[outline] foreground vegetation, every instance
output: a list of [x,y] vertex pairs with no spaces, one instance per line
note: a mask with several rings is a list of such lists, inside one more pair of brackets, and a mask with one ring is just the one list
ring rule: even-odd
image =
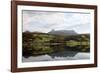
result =
[[72,35],[64,36],[52,35],[44,33],[35,33],[27,32],[23,32],[23,47],[22,45],[23,51],[23,56],[28,56],[32,55],[34,56],[39,55],[53,53],[55,52],[68,51],[66,50],[70,51],[74,51],[85,52],[89,52],[90,50],[90,35],[88,34],[80,34]]

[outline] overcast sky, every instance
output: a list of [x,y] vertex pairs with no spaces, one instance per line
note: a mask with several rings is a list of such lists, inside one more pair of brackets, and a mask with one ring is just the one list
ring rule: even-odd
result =
[[33,32],[37,32],[35,31],[40,32],[44,32],[46,33],[52,30],[52,29],[57,30],[73,30],[77,32],[78,33],[90,33],[90,14],[88,13],[82,13],[74,12],[76,13],[68,12],[64,13],[66,12],[48,12],[44,11],[46,12],[40,11],[33,11],[23,10],[22,15],[23,13],[23,32],[28,31]]

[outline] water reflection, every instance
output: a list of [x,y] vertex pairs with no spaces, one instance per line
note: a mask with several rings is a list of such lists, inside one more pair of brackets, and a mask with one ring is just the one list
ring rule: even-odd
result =
[[[75,56],[78,52],[82,52],[82,47],[84,50],[84,44],[83,46],[81,45],[74,46],[72,47],[68,46],[63,43],[51,43],[53,44],[48,43],[44,44],[44,43],[37,44],[39,43],[35,43],[34,46],[33,44],[31,49],[23,50],[23,53],[24,57],[28,58],[28,57],[32,56],[36,56],[48,54],[49,55],[53,58],[56,56],[60,56],[67,57],[67,56],[71,57]],[[87,48],[87,52],[89,52],[89,48]],[[71,52],[71,53],[70,54],[70,52]]]
[[90,35],[88,34],[81,34],[66,36],[60,36],[47,34],[33,33],[23,33],[23,44],[22,49],[23,47],[22,55],[23,53],[22,57],[23,55],[23,61],[26,60],[24,61],[31,59],[31,61],[40,61],[59,60],[65,59],[69,60],[78,59],[85,59],[89,58],[90,46]]

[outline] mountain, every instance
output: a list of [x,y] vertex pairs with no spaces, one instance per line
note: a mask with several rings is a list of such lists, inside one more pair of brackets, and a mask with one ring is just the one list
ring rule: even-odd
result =
[[76,35],[77,33],[73,30],[50,30],[52,31],[48,32],[48,34],[57,35],[66,35],[64,36],[69,35]]

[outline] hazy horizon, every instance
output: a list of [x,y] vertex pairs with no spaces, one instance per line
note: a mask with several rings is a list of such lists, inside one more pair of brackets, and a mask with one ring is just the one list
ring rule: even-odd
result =
[[90,14],[88,13],[79,13],[77,12],[73,13],[67,12],[69,13],[65,12],[67,13],[63,12],[55,12],[39,11],[33,11],[23,10],[22,12],[23,18],[22,16],[23,22],[23,32],[27,31],[32,32],[40,32],[47,33],[51,31],[52,30],[71,30],[75,31],[75,32],[80,34],[81,33],[90,33]]

